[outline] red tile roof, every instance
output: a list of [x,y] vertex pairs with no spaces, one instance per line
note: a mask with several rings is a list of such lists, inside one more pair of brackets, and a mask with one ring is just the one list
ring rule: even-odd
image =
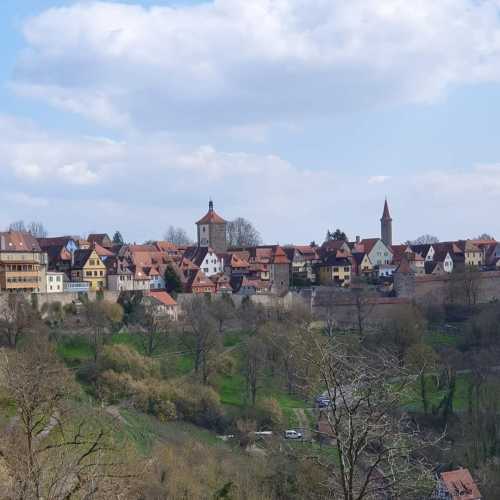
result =
[[177,305],[176,301],[165,291],[150,291],[150,296],[156,299],[163,304],[167,306],[173,306]]
[[481,494],[468,469],[459,469],[454,471],[444,472],[440,474],[442,480],[449,493],[451,496],[452,500],[481,500]]
[[227,222],[215,212],[213,208],[213,203],[214,202],[210,201],[209,206],[209,210],[204,217],[203,217],[195,224],[207,224],[211,223],[218,224],[224,224]]
[[41,252],[40,246],[36,238],[33,237],[30,233],[26,232],[9,231],[7,232],[0,233],[0,250],[5,251],[14,251],[18,252],[20,251]]
[[96,242],[95,241],[93,246],[96,252],[99,256],[100,257],[110,257],[114,255],[111,251],[103,247],[99,244]]

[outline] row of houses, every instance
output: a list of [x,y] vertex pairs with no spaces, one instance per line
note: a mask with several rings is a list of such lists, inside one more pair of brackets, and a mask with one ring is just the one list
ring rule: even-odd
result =
[[377,238],[357,238],[351,242],[342,239],[325,241],[322,245],[269,245],[235,248],[227,248],[227,223],[214,209],[213,202],[209,203],[208,212],[196,223],[198,240],[193,246],[179,246],[167,241],[158,241],[147,244],[119,244],[112,241],[107,234],[91,234],[84,240],[69,236],[36,239],[31,234],[11,231],[0,234],[0,290],[36,293],[85,292],[106,289],[119,292],[173,290],[196,294],[284,294],[291,286],[330,285],[349,286],[354,276],[386,281],[402,264],[416,274],[450,273],[457,269],[473,267],[483,270],[500,268],[500,244],[493,240],[467,240],[421,245],[392,245],[392,220],[386,200],[381,221],[381,236]]

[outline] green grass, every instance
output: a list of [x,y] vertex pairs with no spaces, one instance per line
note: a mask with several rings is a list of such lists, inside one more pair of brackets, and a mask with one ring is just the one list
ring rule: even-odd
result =
[[248,334],[248,332],[241,330],[233,330],[225,332],[224,337],[223,344],[225,348],[235,347],[241,343]]
[[441,331],[428,331],[424,336],[424,342],[434,348],[445,347],[457,347],[461,343],[462,339],[462,335],[458,332],[454,333],[450,333]]
[[189,439],[193,439],[204,443],[213,446],[227,447],[227,445],[217,438],[215,434],[209,431],[186,422],[161,422],[156,418],[131,409],[121,409],[120,413],[125,421],[121,429],[123,438],[131,440],[135,445],[138,451],[145,456],[150,454],[155,445],[160,442],[182,443]]
[[[466,409],[468,404],[468,398],[469,388],[471,384],[470,374],[457,375],[455,390],[453,400],[453,409],[456,411],[462,411]],[[437,407],[447,391],[437,388],[434,377],[428,376],[426,380],[427,397],[429,402],[429,412],[433,407]],[[420,387],[417,382],[414,387],[411,388],[410,393],[404,402],[404,408],[413,411],[423,412],[423,405],[420,396]],[[492,393],[497,393],[500,401],[500,380],[490,383],[493,389]]]
[[87,338],[82,336],[62,337],[57,346],[57,353],[64,362],[69,365],[76,365],[94,357],[94,349]]
[[183,355],[175,357],[175,376],[181,376],[186,375],[194,370],[194,361],[193,356]]

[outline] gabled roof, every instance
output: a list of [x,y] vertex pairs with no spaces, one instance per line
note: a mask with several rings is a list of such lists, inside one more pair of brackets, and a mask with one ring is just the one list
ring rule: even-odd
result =
[[45,249],[49,247],[57,246],[59,247],[67,245],[69,241],[73,241],[76,246],[76,239],[70,236],[60,236],[62,237],[40,238],[36,238],[39,244],[42,249]]
[[81,249],[74,252],[74,256],[73,267],[77,269],[82,269],[90,257],[94,250],[93,249],[89,249],[81,250]]
[[208,254],[212,254],[219,258],[219,257],[212,248],[208,247],[191,246],[187,248],[183,255],[183,256],[191,261],[198,266],[201,266],[207,255]]
[[95,234],[89,234],[87,239],[91,244],[93,243],[97,243],[101,245],[101,246],[108,247],[112,245],[112,241],[106,233],[99,233]]
[[[368,254],[372,251],[375,245],[380,241],[383,241],[379,238],[369,238],[367,239],[362,239],[360,243],[363,247],[364,252]],[[388,250],[392,252],[392,251],[389,247]]]
[[38,242],[29,232],[8,231],[0,233],[0,251],[6,251],[19,252],[23,251],[38,252],[42,251]]
[[168,292],[164,291],[150,291],[150,296],[152,297],[164,305],[169,306],[173,306],[177,305],[176,301],[172,298]]
[[481,500],[481,494],[468,469],[456,469],[458,470],[440,473],[441,480],[451,496],[452,500]]
[[95,242],[94,243],[93,248],[99,256],[100,257],[110,257],[114,255],[111,251],[105,248],[99,244]]
[[357,264],[360,265],[361,265],[364,259],[367,258],[371,265],[371,262],[367,254],[365,253],[357,252],[352,254],[352,257]]

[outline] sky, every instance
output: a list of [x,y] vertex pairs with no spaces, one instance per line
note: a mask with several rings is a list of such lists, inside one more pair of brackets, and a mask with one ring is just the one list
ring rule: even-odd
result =
[[221,0],[207,1],[131,0],[127,1],[3,0],[0,4],[0,221],[1,230],[17,219],[42,221],[51,235],[121,231],[127,241],[161,239],[168,225],[183,226],[194,238],[196,221],[205,213],[211,197],[219,214],[228,220],[243,216],[254,223],[266,243],[320,243],[328,229],[342,228],[351,238],[377,236],[385,196],[390,205],[395,243],[429,233],[443,240],[474,237],[485,232],[500,237],[500,217],[496,217],[500,191],[500,0]]

